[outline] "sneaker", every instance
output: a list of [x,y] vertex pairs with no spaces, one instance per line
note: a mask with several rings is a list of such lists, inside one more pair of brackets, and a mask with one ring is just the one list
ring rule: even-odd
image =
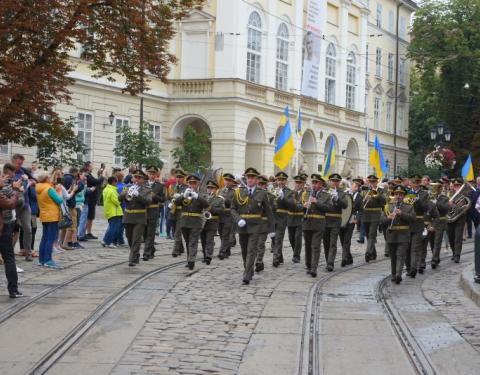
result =
[[66,251],[61,248],[62,247],[53,246],[53,249],[55,253],[59,254],[64,252]]
[[161,232],[159,236],[162,237],[166,237],[167,236],[165,232]]
[[106,247],[111,248],[117,248],[117,246],[113,244],[109,244],[111,245],[107,245]]
[[74,243],[73,244],[73,248],[76,249],[84,249],[86,248],[77,242],[76,242]]
[[23,293],[21,293],[21,292],[17,290],[18,291],[9,293],[9,297],[12,298],[20,298],[24,297]]
[[79,237],[78,240],[80,242],[86,242],[89,240],[87,238],[83,237]]
[[44,265],[44,263],[38,262],[34,264],[37,266],[43,267]]
[[17,266],[16,265],[16,269],[17,273],[22,273],[25,271],[23,269]]
[[59,269],[61,268],[55,261],[51,260],[44,263],[44,265],[45,267],[55,269]]
[[87,235],[86,233],[86,238],[89,239],[97,239],[99,238],[90,233],[88,233]]

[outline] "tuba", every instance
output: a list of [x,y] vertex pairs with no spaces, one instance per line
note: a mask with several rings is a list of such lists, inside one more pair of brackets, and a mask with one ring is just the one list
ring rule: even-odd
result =
[[463,190],[468,186],[473,189],[471,185],[465,182],[456,193],[450,198],[449,202],[453,202],[453,206],[450,209],[447,215],[447,222],[450,223],[454,222],[461,216],[468,211],[471,205],[471,201],[470,198],[462,194]]

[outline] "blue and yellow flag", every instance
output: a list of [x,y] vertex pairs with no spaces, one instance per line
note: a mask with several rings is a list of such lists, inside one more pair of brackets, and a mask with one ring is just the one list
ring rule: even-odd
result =
[[377,135],[375,135],[375,139],[373,151],[372,149],[369,160],[370,164],[375,170],[377,177],[381,178],[385,175],[387,171],[387,167],[385,161],[382,149]]
[[325,161],[325,165],[323,169],[323,176],[327,178],[334,165],[336,160],[336,154],[334,138],[333,136],[330,136],[330,142],[328,152]]
[[470,153],[463,167],[462,168],[461,174],[463,179],[468,182],[474,180],[474,173],[472,161]]
[[283,126],[283,129],[278,140],[275,148],[275,152],[274,156],[273,161],[276,166],[282,170],[286,168],[294,154],[294,146],[290,123],[289,112],[288,106],[287,106],[280,120],[280,126]]

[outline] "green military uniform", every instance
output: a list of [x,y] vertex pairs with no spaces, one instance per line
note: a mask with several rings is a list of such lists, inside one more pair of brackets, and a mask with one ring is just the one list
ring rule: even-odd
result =
[[434,229],[433,222],[437,220],[439,216],[439,213],[435,203],[429,198],[428,207],[425,213],[424,220],[424,225],[427,230],[427,235],[423,237],[422,248],[419,267],[418,270],[419,273],[423,273],[426,267],[426,260],[428,249],[429,244],[433,253],[434,240],[435,238],[435,233]]
[[[375,193],[372,189],[364,194],[363,203],[362,223],[363,223],[367,240],[367,246],[365,256],[366,263],[377,258],[377,254],[375,245],[376,243],[377,233],[380,222],[382,209],[383,209],[387,201],[383,189],[377,189]],[[375,175],[371,175],[366,178],[371,182],[379,180]]]
[[[397,284],[401,282],[406,253],[407,251],[410,239],[410,225],[415,219],[415,213],[412,206],[403,202],[403,197],[401,196],[402,201],[398,202],[397,201],[389,203],[387,207],[387,212],[393,213],[396,207],[401,210],[401,214],[397,215],[394,219],[387,219],[387,243],[389,247],[389,251],[391,263],[391,269],[392,281],[395,281]],[[407,192],[403,186],[398,186],[393,189],[394,191],[405,194]]]
[[[187,188],[186,184],[177,184],[170,187],[170,198],[172,202],[172,206],[170,212],[171,219],[174,226],[174,245],[172,253],[173,258],[179,255],[184,252],[184,246],[182,241],[181,218],[182,218],[181,214],[183,209],[183,205],[176,205],[175,201],[184,193]],[[185,177],[185,172],[179,169],[175,172],[177,177],[181,176]]]
[[[224,199],[224,204],[225,208],[223,213],[219,216],[219,231],[221,242],[219,254],[219,259],[224,259],[230,255],[231,235],[234,226],[232,217],[231,212],[231,205],[234,195],[235,187],[225,187],[221,190],[220,194]],[[225,173],[223,176],[224,180],[235,181],[235,177],[229,173]]]
[[[295,263],[299,263],[301,259],[302,239],[302,225],[304,213],[304,204],[307,202],[302,199],[308,199],[308,192],[304,195],[305,189],[302,189],[298,191],[292,191],[286,198],[288,209],[288,214],[287,223],[289,239],[290,244],[293,250],[293,256],[292,261]],[[293,181],[298,182],[305,183],[304,177],[300,176],[295,176]]]
[[[409,249],[407,252],[406,261],[408,275],[414,278],[420,266],[423,241],[423,232],[425,228],[424,221],[424,217],[429,205],[428,192],[423,187],[419,187],[417,191],[413,190],[407,193],[406,199],[414,201],[413,206],[416,215],[416,219],[412,222],[410,227],[411,237]],[[413,180],[421,180],[421,176],[416,175],[409,177]]]
[[[302,227],[304,236],[305,248],[305,263],[307,268],[307,272],[313,277],[317,277],[317,271],[321,249],[321,245],[326,225],[325,212],[332,209],[332,200],[330,194],[324,189],[317,191],[312,191],[307,198],[307,192],[304,192],[303,202],[304,201],[308,202],[310,198],[316,198],[316,203],[311,203],[309,207],[305,210],[303,225]],[[312,182],[317,181],[324,181],[319,174],[312,174],[311,178]]]
[[[255,271],[260,272],[264,269],[264,265],[263,261],[266,250],[266,241],[268,237],[269,224],[266,216],[262,216],[263,224],[259,231],[258,247],[256,260],[255,263]],[[274,202],[275,198],[274,194],[271,193],[266,190],[266,187],[261,187],[260,183],[267,184],[268,180],[263,176],[258,177],[259,182],[258,188],[267,191],[268,199],[270,205],[270,209],[273,211]]]
[[[463,234],[466,220],[467,216],[467,211],[465,213],[459,216],[456,220],[452,222],[448,222],[447,226],[447,230],[450,247],[453,253],[452,258],[456,263],[459,263],[462,250],[463,240]],[[458,178],[453,180],[453,184],[459,188],[464,182],[462,178]],[[477,202],[473,202],[474,205]]]
[[[224,198],[215,194],[207,197],[208,208],[208,212],[211,214],[211,218],[205,221],[205,223],[201,232],[201,240],[204,258],[204,262],[208,265],[210,264],[213,256],[214,248],[214,237],[218,230],[219,225],[219,221],[220,215],[222,215],[224,211]],[[217,183],[213,181],[207,181],[207,188],[210,187],[217,189],[219,187]]]
[[[239,227],[239,236],[245,270],[243,276],[243,283],[248,285],[253,276],[254,268],[258,246],[259,233],[262,231],[263,223],[262,216],[266,217],[269,224],[268,233],[274,232],[273,215],[268,200],[267,192],[254,187],[250,188],[246,187],[236,189],[234,198],[232,202],[231,211],[234,221]],[[260,174],[253,168],[248,168],[245,172],[246,176],[257,176]]]
[[[325,213],[326,219],[326,225],[323,239],[325,251],[325,257],[327,264],[327,269],[329,272],[333,271],[337,250],[337,244],[341,226],[342,218],[342,209],[347,208],[348,204],[347,199],[347,193],[339,188],[336,192],[330,189],[330,191],[332,202],[332,207]],[[334,173],[329,176],[329,180],[335,180],[340,181],[342,177],[338,174]]]
[[[147,208],[151,203],[151,190],[144,184],[140,185],[135,185],[123,191],[120,195],[121,199],[125,199],[126,207],[123,217],[123,222],[125,226],[125,232],[130,249],[129,266],[134,266],[138,263],[140,255],[140,249],[142,237],[147,223]],[[133,172],[133,176],[138,176],[146,178],[146,175],[140,170]]]
[[[384,241],[385,239],[384,253],[385,257],[389,257],[389,252],[388,245],[386,239],[386,238],[388,223],[384,216],[385,214],[384,210],[382,210],[381,215],[381,219],[379,225],[379,230],[383,233]],[[389,183],[389,188],[385,191],[386,205],[390,204],[394,201],[393,188],[396,186],[390,186],[390,183],[393,183],[393,181]]]
[[[145,242],[143,255],[143,259],[146,261],[153,258],[156,250],[154,246],[155,235],[160,215],[160,208],[165,200],[165,193],[164,184],[156,181],[149,181],[145,184],[151,189],[151,195],[152,203],[147,208],[147,221],[145,235]],[[146,171],[149,172],[158,173],[159,169],[156,167],[151,167]]]
[[[449,199],[444,193],[439,194],[434,202],[436,205],[439,215],[433,222],[433,225],[435,230],[434,235],[434,243],[433,250],[432,261],[431,265],[434,270],[440,262],[440,252],[442,244],[444,233],[447,227],[447,215],[449,211]],[[437,183],[442,183],[442,181],[437,181]]]
[[[176,206],[182,206],[180,223],[182,234],[186,244],[187,252],[187,265],[190,269],[194,268],[197,252],[199,239],[203,224],[203,212],[208,206],[207,197],[193,191],[193,196],[189,198],[184,196],[177,198],[175,201]],[[187,177],[187,182],[194,180],[198,182],[201,180],[197,176],[191,175]]]
[[[288,211],[289,213],[287,199],[292,192],[287,186],[282,189],[278,189],[278,194],[275,199],[274,203],[275,233],[275,243],[273,249],[273,266],[276,267],[280,264],[284,262],[283,255],[283,243],[286,230],[287,226],[288,215]],[[284,180],[288,179],[288,175],[283,172],[279,172],[274,176],[278,180]]]
[[[360,191],[357,191],[353,193],[349,193],[352,198],[352,213],[351,217],[349,221],[344,228],[340,228],[340,237],[342,248],[342,261],[341,266],[343,267],[350,264],[353,264],[353,258],[351,252],[351,242],[353,233],[355,226],[354,219],[357,223],[361,220],[362,208],[362,204],[363,200]],[[363,182],[357,179],[353,182],[357,182],[360,187]]]

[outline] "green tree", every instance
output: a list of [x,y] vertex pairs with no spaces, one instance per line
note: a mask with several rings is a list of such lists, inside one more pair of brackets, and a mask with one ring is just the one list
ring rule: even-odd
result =
[[171,153],[177,166],[191,173],[193,173],[199,170],[204,170],[210,167],[210,158],[209,156],[211,151],[210,136],[209,132],[206,129],[198,131],[191,127],[187,127],[184,133],[181,146],[173,149]]
[[412,42],[409,47],[409,55],[417,65],[418,75],[415,79],[412,86],[414,93],[411,100],[410,129],[410,149],[416,154],[425,153],[425,149],[433,150],[433,142],[429,140],[430,127],[442,121],[453,133],[452,140],[447,146],[453,149],[457,155],[456,173],[471,152],[478,174],[480,166],[480,1],[462,0],[434,0],[423,3],[414,18]]
[[[86,152],[86,147],[74,134],[75,122],[75,118],[71,118],[60,124],[55,124],[50,121],[43,119],[38,123],[38,127],[36,131],[37,157],[39,164],[46,169],[50,167],[63,166],[71,166],[79,164],[79,160],[77,159],[77,155]],[[68,133],[73,136],[61,136]]]
[[128,126],[123,126],[119,131],[119,137],[120,139],[113,151],[116,156],[122,157],[122,162],[124,167],[128,167],[133,164],[139,167],[154,166],[160,169],[163,167],[163,162],[160,157],[161,153],[161,150],[159,146],[152,137],[149,131],[149,123],[145,121],[138,131],[134,131]]

